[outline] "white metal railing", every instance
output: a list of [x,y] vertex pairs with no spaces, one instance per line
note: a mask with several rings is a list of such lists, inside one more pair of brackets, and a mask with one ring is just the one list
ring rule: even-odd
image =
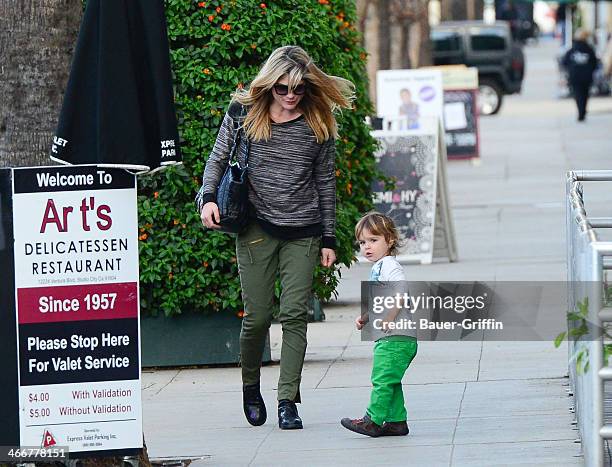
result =
[[[588,315],[589,333],[578,338],[568,337],[569,365],[569,374],[575,402],[575,413],[582,443],[582,449],[586,466],[600,467],[604,465],[604,439],[612,439],[612,424],[604,424],[604,382],[612,379],[612,369],[603,361],[604,353],[604,344],[602,328],[605,322],[612,322],[612,309],[604,307],[603,295],[604,285],[604,269],[612,269],[612,242],[600,241],[595,229],[604,228],[612,228],[612,218],[588,218],[584,206],[582,182],[601,181],[612,181],[612,170],[578,171],[568,172],[566,185],[567,203],[566,218],[567,244],[568,292],[568,309],[572,311],[576,309],[579,302],[588,299]],[[585,371],[578,371],[575,357],[582,351],[587,351],[589,369]],[[567,321],[570,328],[579,324],[574,321]]]

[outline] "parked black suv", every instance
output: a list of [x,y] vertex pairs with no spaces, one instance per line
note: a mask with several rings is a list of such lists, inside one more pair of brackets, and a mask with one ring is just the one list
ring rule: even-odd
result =
[[478,69],[479,81],[479,106],[481,115],[490,115],[498,112],[502,103],[503,95],[520,93],[524,74],[524,56],[520,45],[513,43],[510,28],[507,22],[500,21],[490,24],[473,21],[458,21],[456,22],[444,22],[432,28],[431,35],[434,65],[464,64]]

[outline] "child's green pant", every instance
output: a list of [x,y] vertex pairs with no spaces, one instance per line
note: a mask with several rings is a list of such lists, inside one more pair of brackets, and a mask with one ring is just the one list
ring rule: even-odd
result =
[[243,384],[257,384],[260,379],[260,370],[265,342],[273,316],[275,280],[279,272],[282,291],[280,298],[280,310],[278,318],[282,327],[282,342],[278,388],[278,400],[285,399],[300,402],[299,386],[307,343],[307,314],[312,298],[313,272],[319,257],[320,238],[313,237],[291,240],[281,240],[273,237],[264,232],[259,225],[253,223],[236,239],[236,247],[243,299],[245,307],[240,338],[240,348]]
[[375,344],[371,380],[373,387],[367,413],[374,423],[381,425],[385,422],[398,422],[407,420],[407,416],[401,382],[406,370],[417,353],[418,346],[416,339],[395,336],[379,340]]

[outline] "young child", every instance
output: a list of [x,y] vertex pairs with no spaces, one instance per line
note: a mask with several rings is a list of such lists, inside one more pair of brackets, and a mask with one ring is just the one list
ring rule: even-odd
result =
[[[373,364],[371,380],[373,386],[369,405],[364,416],[358,419],[342,418],[341,423],[345,428],[358,433],[374,437],[383,436],[401,436],[409,433],[401,381],[404,374],[417,352],[417,341],[415,337],[407,336],[405,332],[384,328],[377,339],[374,347]],[[394,256],[397,252],[399,237],[392,219],[380,213],[372,212],[360,219],[355,228],[355,235],[359,242],[361,252],[364,257],[373,263],[369,281],[380,283],[405,280],[403,269]],[[361,316],[356,319],[356,326],[360,331],[368,322],[367,316]],[[399,310],[391,310],[385,320],[392,321],[398,316]]]

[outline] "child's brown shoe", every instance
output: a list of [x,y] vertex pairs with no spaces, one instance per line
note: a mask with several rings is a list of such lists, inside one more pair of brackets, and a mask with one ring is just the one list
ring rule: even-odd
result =
[[382,427],[372,421],[368,415],[364,415],[364,417],[357,419],[342,418],[341,422],[342,426],[354,432],[365,435],[373,437],[378,437],[382,435]]
[[401,421],[399,422],[385,422],[382,427],[382,431],[381,436],[404,436],[409,434],[409,429],[406,421]]

